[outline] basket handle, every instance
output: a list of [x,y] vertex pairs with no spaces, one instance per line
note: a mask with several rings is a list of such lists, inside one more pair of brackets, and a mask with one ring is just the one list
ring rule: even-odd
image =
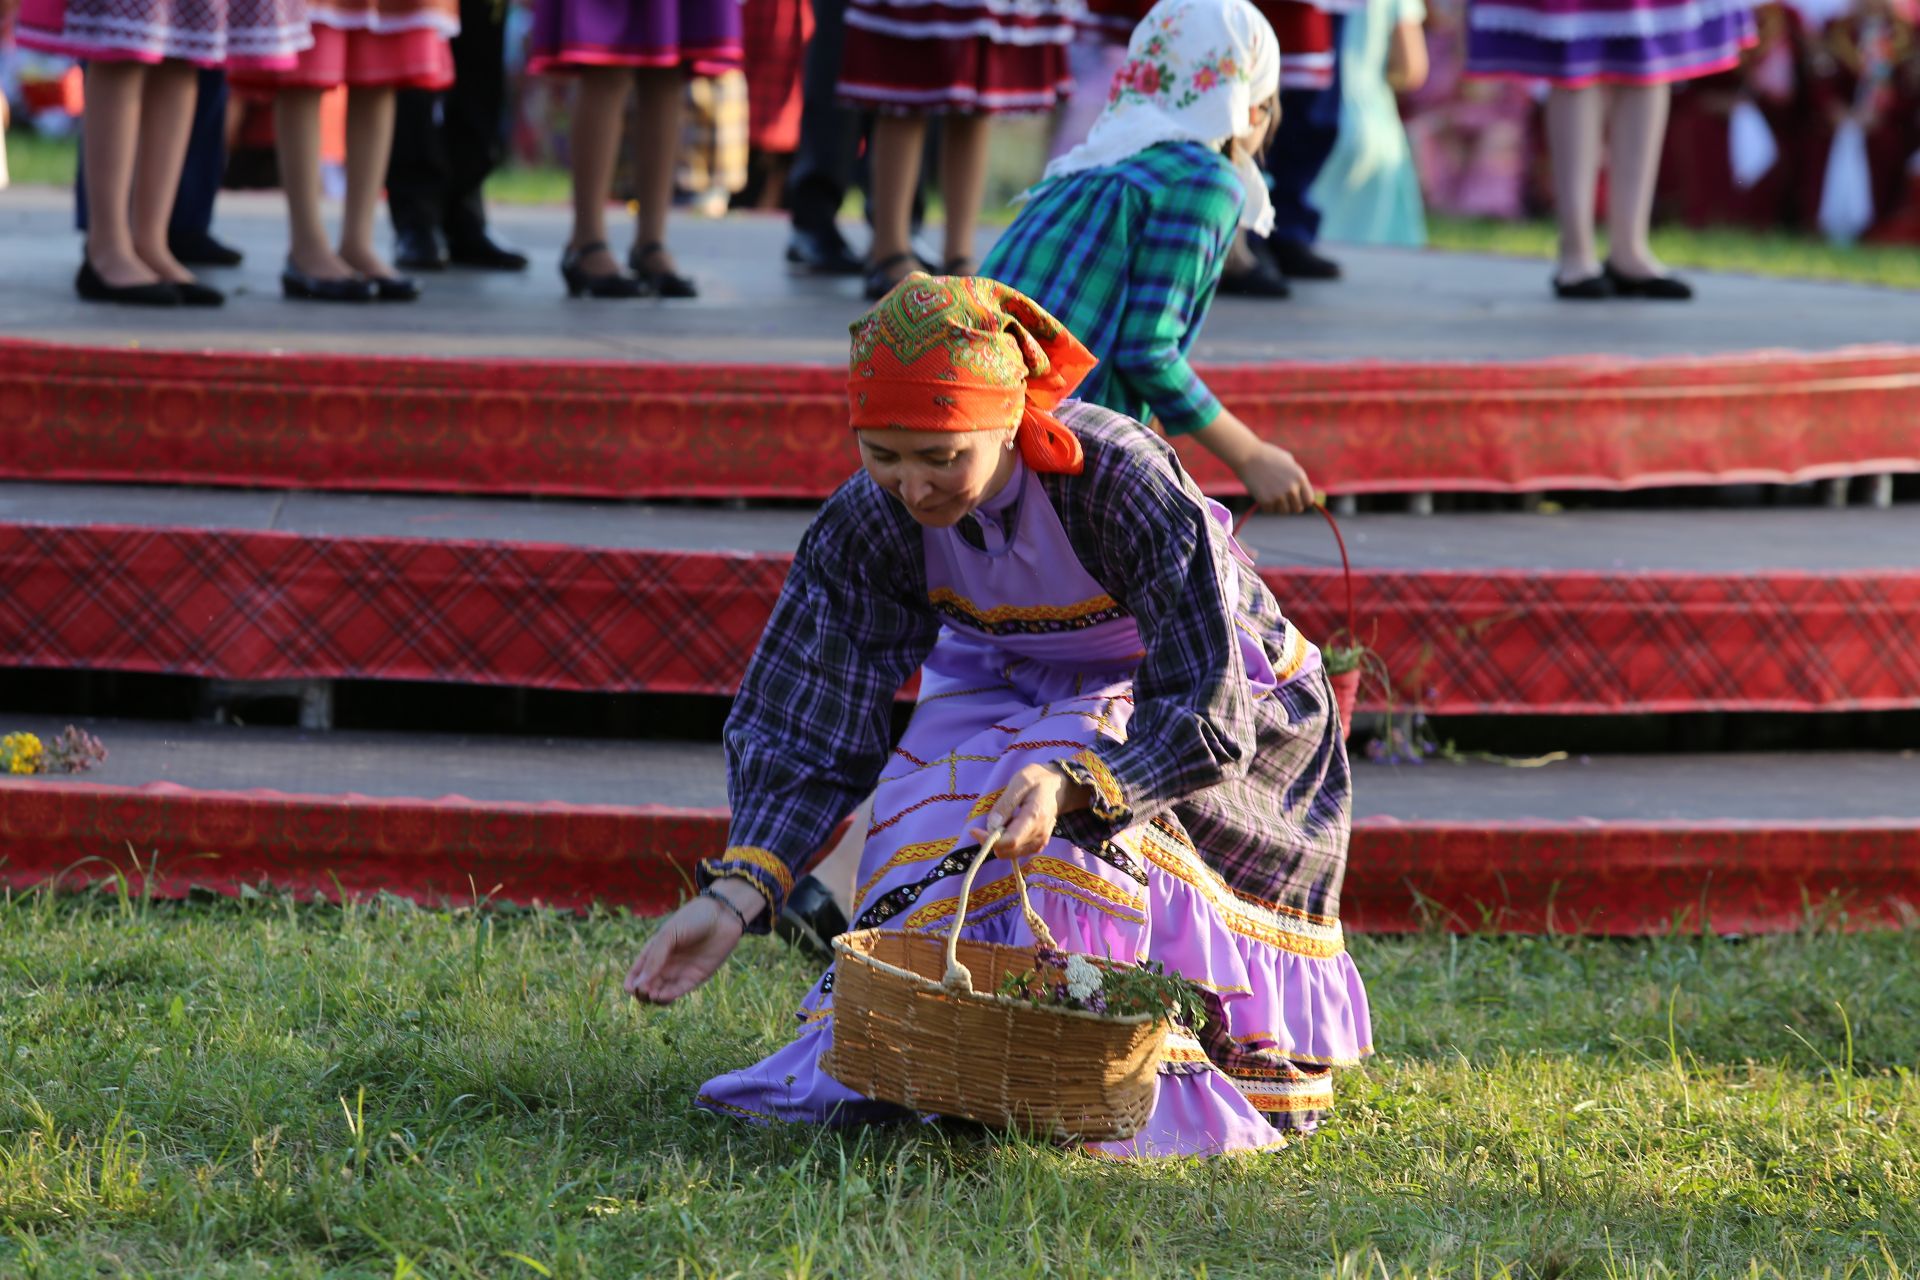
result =
[[[1342,532],[1332,513],[1323,503],[1316,501],[1312,506],[1326,521],[1332,532],[1341,556],[1345,594],[1346,614],[1346,634],[1353,643],[1358,643],[1356,624],[1354,584],[1350,560]],[[1236,539],[1251,517],[1261,508],[1251,507],[1236,520],[1232,531]]]
[[[961,994],[970,994],[974,991],[971,972],[958,960],[957,949],[961,930],[965,922],[972,885],[979,870],[992,853],[1004,833],[1004,829],[996,824],[990,831],[964,876],[946,946],[946,966],[942,981],[943,987]],[[1011,865],[1012,873],[1020,898],[1024,916],[1039,946],[1051,950],[1058,946],[1045,923],[1031,905],[1024,876],[1018,861],[1014,860]]]

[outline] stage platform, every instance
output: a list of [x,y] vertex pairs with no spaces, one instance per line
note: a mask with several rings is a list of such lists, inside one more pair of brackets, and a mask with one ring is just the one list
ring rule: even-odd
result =
[[[276,292],[285,229],[277,197],[223,196],[220,231],[248,249],[246,267],[209,276],[234,290],[227,308],[159,314],[80,303],[70,289],[78,252],[63,192],[23,189],[0,203],[0,475],[18,478],[615,496],[822,497],[849,469],[841,378],[848,324],[863,311],[857,281],[793,278],[780,262],[785,225],[768,217],[677,223],[675,248],[706,290],[694,303],[566,301],[553,267],[566,226],[561,209],[501,209],[500,229],[532,250],[536,268],[521,277],[452,272],[428,277],[421,304],[353,307],[287,303]],[[1910,292],[1735,277],[1702,278],[1698,303],[1571,306],[1548,298],[1544,262],[1466,255],[1347,249],[1347,281],[1304,287],[1286,304],[1219,298],[1195,355],[1227,402],[1269,436],[1286,442],[1331,492],[1612,488],[1920,471],[1920,304]],[[1233,492],[1233,478],[1202,455],[1194,470],[1215,492]]]
[[[394,891],[428,902],[470,902],[476,897],[574,907],[597,901],[651,913],[667,909],[687,892],[694,863],[725,843],[726,803],[721,753],[716,745],[469,738],[87,722],[112,752],[105,766],[81,779],[0,780],[0,881],[19,888],[57,877],[76,886],[140,864],[157,892],[176,895],[196,886],[229,892],[267,880],[305,895]],[[1355,930],[1394,931],[1426,927],[1644,934],[1707,926],[1723,932],[1781,931],[1819,919],[1848,928],[1901,922],[1920,907],[1920,757],[1848,753],[1691,759],[1625,757],[1520,768],[1491,765],[1355,766],[1356,824],[1343,915]],[[24,725],[50,736],[61,724],[49,719]],[[278,778],[285,790],[256,790],[259,777]]]
[[[305,678],[420,680],[608,692],[732,694],[761,635],[810,512],[569,501],[0,483],[0,661],[12,666],[162,672],[238,680]],[[1920,506],[1886,510],[1763,509],[1349,517],[1342,522],[1354,561],[1356,629],[1382,656],[1396,684],[1393,702],[1449,714],[1888,709],[1920,706]],[[1257,517],[1243,534],[1282,605],[1311,638],[1330,636],[1344,621],[1344,584],[1332,538],[1320,519]],[[1367,687],[1363,707],[1388,706],[1387,689]]]

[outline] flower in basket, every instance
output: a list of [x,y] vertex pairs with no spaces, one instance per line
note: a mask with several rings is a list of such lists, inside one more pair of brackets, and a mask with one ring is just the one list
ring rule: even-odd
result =
[[108,758],[106,748],[91,734],[70,725],[48,745],[35,734],[21,731],[0,737],[0,773],[20,775],[43,773],[78,773],[94,767]]
[[1006,975],[999,993],[1038,1005],[1072,1009],[1108,1017],[1129,1018],[1144,1015],[1173,1019],[1196,1031],[1205,1021],[1204,993],[1197,985],[1177,974],[1168,974],[1157,961],[1141,961],[1133,965],[1097,961],[1086,955],[1042,948],[1035,952],[1036,968],[1031,972]]

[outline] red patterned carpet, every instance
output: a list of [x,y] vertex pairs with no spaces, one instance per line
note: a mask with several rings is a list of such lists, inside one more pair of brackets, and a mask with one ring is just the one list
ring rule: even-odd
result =
[[[777,597],[807,512],[740,512],[544,503],[10,484],[0,496],[0,661],[14,666],[164,672],[249,681],[298,677],[417,680],[606,692],[732,694]],[[1920,633],[1920,507],[1884,511],[1718,511],[1349,518],[1358,626],[1393,674],[1394,688],[1364,688],[1365,707],[1416,704],[1442,714],[1606,714],[1712,710],[1841,711],[1920,707],[1920,652],[1904,638]],[[1310,637],[1328,637],[1344,622],[1343,574],[1320,521],[1266,518],[1245,531],[1271,587]]]
[[[73,244],[63,193],[16,192],[0,210],[0,389],[0,478],[628,497],[824,497],[849,469],[840,402],[847,324],[863,310],[856,282],[790,278],[780,265],[784,231],[777,219],[679,222],[673,234],[706,292],[696,303],[607,306],[565,301],[547,263],[521,276],[450,273],[429,280],[416,306],[332,309],[281,302],[272,274],[283,250],[283,213],[272,199],[222,198],[222,232],[248,249],[248,266],[215,278],[237,291],[229,306],[165,322],[74,302],[66,272]],[[1347,279],[1280,304],[1217,299],[1195,355],[1227,402],[1262,431],[1288,444],[1328,492],[1499,491],[1773,481],[1920,470],[1920,324],[1910,298],[1889,290],[1732,277],[1702,279],[1700,300],[1686,307],[1569,308],[1546,297],[1544,265],[1527,260],[1343,248]],[[505,228],[540,258],[558,253],[563,210],[503,210]],[[1205,455],[1190,453],[1196,472],[1214,492],[1235,492],[1234,479]]]
[[[228,892],[266,880],[306,895],[390,891],[433,903],[488,898],[574,907],[598,900],[650,912],[667,909],[686,891],[694,861],[725,840],[726,814],[719,748],[706,744],[557,742],[122,724],[93,725],[114,753],[97,781],[0,779],[0,884],[93,883],[117,869],[141,876],[153,891],[174,896],[196,887]],[[1343,916],[1358,931],[1399,931],[1424,927],[1631,934],[1708,927],[1725,932],[1779,931],[1817,920],[1853,929],[1907,921],[1920,906],[1920,761],[1859,754],[1758,756],[1682,761],[1631,757],[1525,770],[1484,766],[1356,766],[1356,825]],[[244,787],[248,775],[284,778],[284,791]]]

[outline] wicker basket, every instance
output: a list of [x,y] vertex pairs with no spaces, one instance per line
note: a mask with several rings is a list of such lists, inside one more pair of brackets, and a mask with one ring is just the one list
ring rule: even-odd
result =
[[[1004,976],[1034,971],[1036,949],[960,939],[974,876],[998,840],[990,836],[964,878],[947,939],[895,930],[864,929],[835,938],[834,1043],[821,1064],[830,1075],[869,1098],[1000,1127],[1021,1129],[1058,1140],[1117,1140],[1132,1136],[1145,1121],[1154,1101],[1157,1063],[1167,1024],[1148,1015],[1120,1018],[1044,1006],[996,994]],[[1018,863],[1012,868],[1026,918],[1040,946],[1053,949],[1053,939],[1028,901]]]

